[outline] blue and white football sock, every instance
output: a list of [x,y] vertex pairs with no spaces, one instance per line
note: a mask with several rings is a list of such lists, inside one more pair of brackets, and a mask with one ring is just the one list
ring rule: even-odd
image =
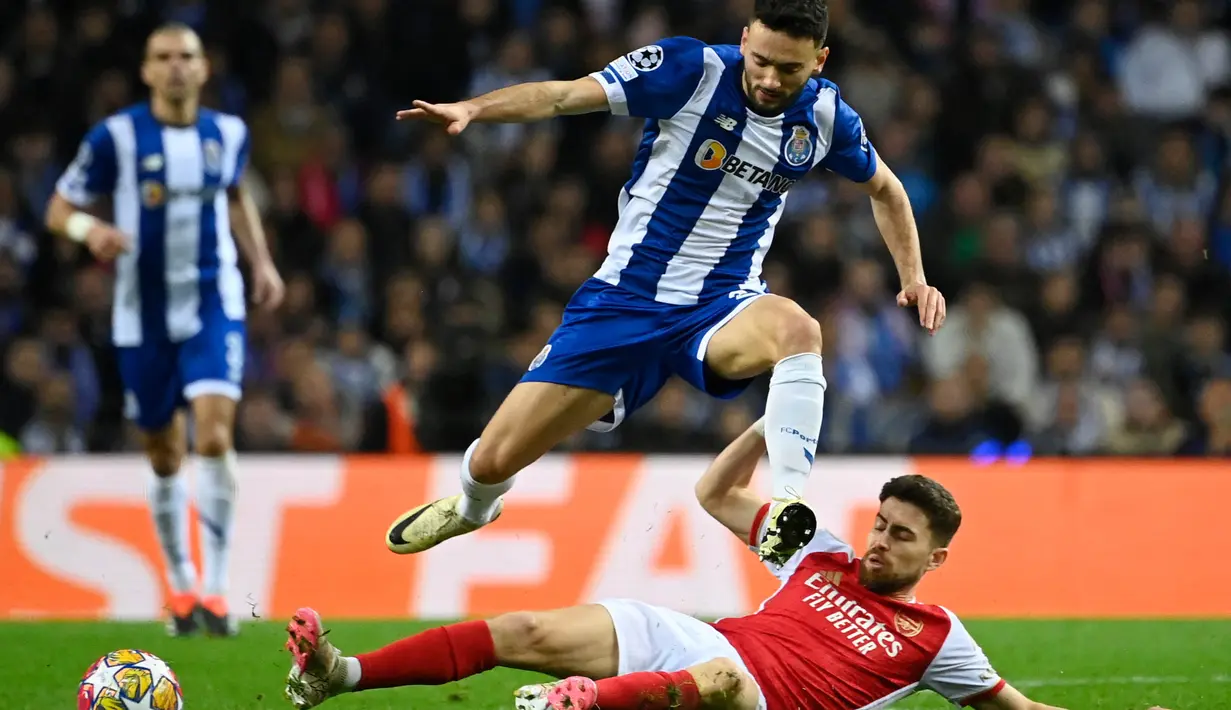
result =
[[172,591],[177,594],[194,593],[197,585],[197,572],[190,552],[188,540],[188,526],[189,514],[188,497],[182,476],[178,473],[161,478],[151,470],[147,494],[150,508],[165,562],[167,578]]
[[203,596],[225,596],[228,584],[230,542],[237,487],[236,470],[237,458],[233,450],[220,457],[200,457],[197,484],[197,505],[202,551],[204,585]]
[[776,364],[771,378],[764,423],[765,437],[772,478],[772,496],[776,499],[801,498],[813,463],[821,430],[826,383],[821,355],[813,353],[803,353],[784,358]]
[[476,481],[470,474],[470,464],[471,458],[479,443],[477,438],[465,452],[461,467],[460,476],[463,495],[460,500],[458,512],[469,522],[477,524],[486,524],[491,518],[501,497],[513,487],[516,475],[505,481],[493,484],[487,484]]

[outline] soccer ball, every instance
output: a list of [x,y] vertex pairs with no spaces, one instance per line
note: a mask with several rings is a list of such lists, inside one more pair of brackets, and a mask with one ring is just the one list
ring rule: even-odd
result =
[[108,653],[90,666],[79,685],[77,710],[181,710],[183,706],[182,692],[176,675],[165,662],[153,654],[140,650],[126,649]]

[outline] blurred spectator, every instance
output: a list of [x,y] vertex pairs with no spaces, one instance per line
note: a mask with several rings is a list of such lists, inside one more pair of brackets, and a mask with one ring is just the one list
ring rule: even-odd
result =
[[12,438],[20,438],[22,432],[35,416],[38,402],[38,392],[45,383],[50,373],[44,347],[33,338],[10,341],[5,356],[5,370],[0,381],[0,400],[5,403],[0,409],[0,431]]
[[922,429],[911,440],[909,450],[911,454],[963,454],[969,452],[986,437],[978,418],[967,381],[961,376],[954,375],[932,382],[929,394],[929,413]]
[[1021,222],[1015,215],[1005,212],[1000,212],[990,217],[983,236],[982,257],[976,262],[976,267],[982,278],[994,283],[1004,304],[1018,311],[1025,311],[1038,296],[1038,276],[1027,267],[1021,236]]
[[314,102],[310,64],[303,58],[292,56],[282,60],[278,67],[274,93],[270,102],[256,110],[251,119],[252,166],[268,176],[280,169],[288,169],[297,172],[307,159],[312,137],[321,134],[328,120],[326,110]]
[[872,412],[877,402],[887,398],[900,389],[916,357],[914,331],[917,326],[906,312],[896,306],[891,292],[885,286],[885,275],[879,263],[862,259],[847,269],[843,293],[836,304],[826,337],[833,340],[828,366],[829,380],[836,388],[835,394],[845,405],[843,416],[851,430],[848,446],[865,451],[871,444]]
[[1145,208],[1148,218],[1158,231],[1165,234],[1171,231],[1172,225],[1179,219],[1205,220],[1212,213],[1217,187],[1214,177],[1197,161],[1190,134],[1177,128],[1165,135],[1159,144],[1152,166],[1143,166],[1138,169],[1135,179],[1137,194]]
[[84,431],[76,421],[76,411],[78,407],[74,405],[74,384],[71,377],[64,373],[57,373],[41,383],[38,393],[38,403],[33,417],[22,430],[20,437],[22,449],[27,454],[40,455],[85,453],[88,447]]
[[1031,321],[1032,329],[1036,342],[1041,351],[1047,352],[1058,338],[1082,332],[1087,328],[1088,315],[1080,310],[1079,292],[1076,279],[1071,272],[1054,272],[1044,280],[1037,301],[1033,304]]
[[453,153],[453,145],[448,136],[441,132],[429,132],[424,135],[422,145],[408,164],[403,175],[404,186],[404,201],[412,216],[432,215],[445,217],[454,229],[460,228],[470,219],[471,197],[471,174],[469,163],[460,155]]
[[90,348],[82,341],[77,320],[73,312],[62,307],[44,312],[40,337],[47,348],[51,367],[64,373],[69,379],[72,390],[69,402],[75,402],[72,419],[79,426],[87,426],[93,419],[99,405],[100,391],[97,368]]
[[377,400],[394,378],[395,361],[392,353],[383,346],[370,343],[365,329],[353,323],[342,323],[337,333],[335,350],[328,355],[327,363],[334,386],[340,396],[352,402],[352,407],[360,409]]
[[1107,443],[1107,451],[1112,454],[1138,456],[1169,455],[1175,452],[1184,441],[1188,433],[1183,422],[1175,418],[1168,408],[1155,384],[1147,380],[1135,380],[1128,386],[1125,397],[1125,417],[1122,425],[1110,433]]
[[6,170],[0,170],[0,253],[5,254],[23,270],[28,269],[37,257],[37,244],[32,232],[35,227],[27,211],[23,210],[20,203],[12,173]]
[[320,277],[328,292],[328,298],[333,308],[332,316],[334,320],[366,323],[373,313],[370,289],[372,268],[368,255],[368,235],[362,223],[357,220],[346,220],[338,224],[330,235],[324,260],[321,265]]
[[1204,387],[1199,400],[1199,426],[1176,453],[1186,456],[1211,456],[1226,457],[1231,456],[1231,379],[1223,377],[1209,381]]
[[1130,310],[1123,306],[1115,306],[1107,313],[1102,328],[1095,336],[1091,345],[1090,358],[1091,362],[1090,371],[1094,378],[1101,382],[1118,387],[1139,376],[1144,368],[1144,357],[1140,347],[1138,328]]
[[1120,87],[1131,109],[1146,117],[1164,120],[1193,117],[1201,111],[1208,88],[1223,82],[1231,75],[1231,51],[1225,31],[1207,26],[1203,17],[1202,4],[1196,0],[1178,0],[1171,4],[1166,23],[1152,23],[1141,29],[1126,49],[1120,76]]
[[6,340],[20,333],[27,326],[28,312],[28,304],[24,296],[25,281],[19,265],[8,252],[0,252],[0,336]]
[[1122,418],[1120,401],[1115,389],[1101,384],[1089,372],[1085,350],[1079,337],[1071,335],[1056,340],[1047,351],[1045,377],[1031,397],[1027,409],[1027,423],[1031,438],[1042,453],[1073,455],[1088,455],[1102,451],[1111,428],[1119,423]]
[[650,405],[639,411],[638,415],[621,426],[628,427],[623,433],[622,444],[633,450],[657,450],[673,453],[688,453],[709,452],[724,445],[717,437],[715,432],[707,431],[705,425],[705,407],[699,407],[694,394],[681,380],[671,379]]
[[1038,374],[1038,357],[1034,339],[1022,314],[1002,304],[994,285],[984,282],[976,282],[969,287],[961,299],[950,309],[946,325],[932,337],[924,341],[923,360],[929,375],[937,379],[951,378],[959,374],[963,365],[971,355],[978,354],[988,362],[992,392],[1014,407],[1022,407],[1035,388]]
[[289,438],[290,449],[300,452],[339,452],[352,448],[361,432],[360,426],[361,422],[354,403],[338,395],[327,372],[315,363],[310,363],[300,370],[292,384],[293,424]]
[[1013,156],[1017,174],[1036,189],[1055,184],[1067,168],[1068,152],[1054,133],[1054,117],[1052,108],[1043,97],[1037,96],[1028,100],[1019,108],[1014,120],[1014,132],[1015,142]]
[[[1036,200],[1032,202],[1028,216],[1033,226],[1046,234],[1064,224],[1073,231],[1072,235],[1050,235],[1059,239],[1045,240],[1055,245],[1062,253],[1060,260],[1067,261],[1071,258],[1082,258],[1095,241],[1108,213],[1115,181],[1110,173],[1105,150],[1098,137],[1091,132],[1083,132],[1074,141],[1070,168],[1063,185],[1062,198],[1063,206],[1057,214],[1056,196],[1045,192],[1036,192]],[[1048,261],[1045,255],[1040,255],[1036,268],[1046,268]]]

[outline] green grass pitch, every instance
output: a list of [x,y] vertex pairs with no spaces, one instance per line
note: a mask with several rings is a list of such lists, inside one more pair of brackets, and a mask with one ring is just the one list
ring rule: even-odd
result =
[[[1213,621],[972,621],[967,624],[999,671],[1008,680],[1039,701],[1074,709],[1142,710],[1156,704],[1174,710],[1231,708],[1231,620]],[[290,656],[282,648],[284,633],[279,623],[249,623],[236,639],[169,639],[156,624],[31,622],[0,624],[0,648],[7,648],[7,660],[0,664],[0,708],[39,710],[73,707],[77,681],[89,664],[104,653],[121,648],[142,647],[169,662],[182,680],[186,710],[248,710],[291,707],[281,695]],[[511,710],[511,691],[537,675],[501,670],[445,686],[381,691],[343,696],[325,705],[336,710],[435,710],[440,709]],[[348,654],[369,650],[426,627],[419,622],[327,622],[333,641]],[[896,705],[909,710],[929,710],[950,707],[934,694],[920,693]]]

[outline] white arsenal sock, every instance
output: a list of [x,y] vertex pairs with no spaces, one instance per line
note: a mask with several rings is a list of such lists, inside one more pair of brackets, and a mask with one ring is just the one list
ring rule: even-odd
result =
[[784,358],[776,364],[771,378],[765,416],[765,437],[772,478],[773,497],[777,499],[802,497],[817,447],[822,422],[824,395],[827,384],[823,374],[822,357],[814,353],[804,353]]

